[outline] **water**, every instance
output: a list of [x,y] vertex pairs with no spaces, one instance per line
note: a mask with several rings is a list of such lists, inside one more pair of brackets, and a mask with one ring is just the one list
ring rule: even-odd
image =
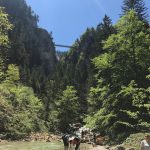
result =
[[[63,144],[60,142],[55,143],[45,142],[11,142],[7,143],[0,143],[0,150],[64,150]],[[81,144],[81,146],[80,150],[89,150],[89,146],[84,144]]]
[[9,142],[11,143],[0,144],[0,150],[63,150],[63,146],[62,143],[57,143],[41,142]]

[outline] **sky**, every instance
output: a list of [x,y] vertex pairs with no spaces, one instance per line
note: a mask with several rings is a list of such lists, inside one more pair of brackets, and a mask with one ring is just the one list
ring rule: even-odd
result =
[[[88,27],[96,27],[102,20],[105,14],[107,14],[112,20],[113,24],[115,24],[119,18],[119,14],[121,14],[121,8],[123,1],[124,0],[26,0],[27,4],[31,6],[32,10],[39,16],[39,24],[38,22],[39,27],[46,29],[48,32],[52,32],[53,37],[55,44],[68,45],[72,45],[78,37],[79,38],[85,32]],[[150,15],[150,0],[145,0],[146,6],[148,8],[149,8],[148,12]],[[68,49],[64,48],[57,47],[56,49],[61,51],[65,51]]]

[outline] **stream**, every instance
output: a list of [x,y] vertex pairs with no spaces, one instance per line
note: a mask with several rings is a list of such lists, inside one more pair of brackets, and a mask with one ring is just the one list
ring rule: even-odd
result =
[[[50,142],[10,142],[6,143],[0,143],[0,150],[64,150],[63,143],[59,142],[52,143]],[[89,145],[83,144],[81,144],[80,150],[89,150]]]
[[41,142],[7,142],[9,143],[1,144],[0,145],[0,150],[63,150],[63,146],[62,143],[57,143]]

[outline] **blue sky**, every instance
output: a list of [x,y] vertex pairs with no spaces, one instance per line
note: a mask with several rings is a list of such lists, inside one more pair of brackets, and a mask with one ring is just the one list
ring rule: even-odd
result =
[[[123,0],[26,0],[27,4],[31,6],[33,11],[39,16],[39,27],[41,27],[45,29],[49,32],[53,33],[54,42],[57,44],[72,45],[76,39],[80,37],[85,31],[87,27],[96,27],[102,20],[105,14],[106,14],[112,19],[113,23],[117,23],[115,22],[119,19],[119,15],[121,12],[121,8]],[[149,15],[150,13],[150,0],[145,0],[146,5],[149,9]],[[63,51],[68,49],[62,48],[57,48],[57,50]]]

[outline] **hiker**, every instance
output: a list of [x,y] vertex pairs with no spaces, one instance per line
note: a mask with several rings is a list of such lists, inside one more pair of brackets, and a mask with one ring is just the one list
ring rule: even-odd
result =
[[77,137],[73,137],[69,138],[69,142],[71,147],[71,143],[73,145],[76,145],[75,150],[80,150],[80,145],[81,141],[79,137],[75,136]]
[[76,141],[76,145],[75,150],[80,150],[80,142],[81,142],[79,138],[75,138],[74,140]]
[[80,138],[76,137],[75,138],[74,140],[76,144],[75,150],[79,150],[80,149],[80,145],[81,141]]
[[81,133],[81,137],[83,140],[84,136],[84,131],[82,129]]
[[72,148],[72,145],[74,145],[74,140],[73,142],[74,138],[73,136],[70,136],[68,140],[69,142],[69,148]]
[[150,150],[150,135],[146,135],[145,138],[145,140],[142,140],[141,143],[141,150]]
[[97,134],[93,133],[93,141],[95,145],[96,143],[96,135]]
[[64,134],[62,137],[62,138],[64,145],[64,150],[68,150],[69,146],[69,135],[68,134]]

